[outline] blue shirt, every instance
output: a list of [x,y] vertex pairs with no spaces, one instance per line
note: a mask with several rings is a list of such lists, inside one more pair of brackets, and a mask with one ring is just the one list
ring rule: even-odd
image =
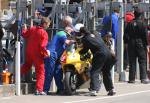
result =
[[59,59],[66,48],[66,46],[65,42],[67,39],[67,35],[64,31],[60,31],[56,33],[53,38],[51,42],[49,42],[47,47],[49,51],[50,49],[51,52],[55,51],[57,54],[57,56]]
[[[113,39],[117,40],[116,39],[116,37],[118,30],[118,16],[114,13],[113,12],[111,16],[112,18],[112,29],[111,30]],[[108,23],[109,19],[110,19],[109,16],[105,16],[102,23],[103,25],[107,23]],[[103,29],[101,31],[101,36],[102,36],[106,35],[108,31],[107,31]]]

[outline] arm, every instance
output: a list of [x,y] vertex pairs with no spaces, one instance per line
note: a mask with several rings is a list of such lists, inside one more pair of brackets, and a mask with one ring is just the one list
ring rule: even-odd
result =
[[62,34],[61,39],[60,39],[63,44],[68,45],[69,45],[75,42],[75,40],[72,40],[68,39],[66,35],[68,34]]
[[129,28],[130,24],[129,22],[125,28],[124,33],[123,39],[126,46],[127,45],[129,38],[129,34],[130,26]]
[[146,46],[148,46],[148,31],[145,24],[143,22],[142,31],[141,29],[142,33],[143,37],[142,35],[143,38],[144,44]]
[[86,40],[82,40],[83,47],[84,48],[80,50],[79,53],[80,54],[82,55],[83,54],[87,53],[89,49],[87,46]]
[[30,29],[32,28],[28,29],[27,28],[26,24],[25,23],[22,31],[22,35],[24,38],[28,38],[28,37],[30,34]]
[[49,56],[51,54],[47,51],[46,47],[48,43],[48,35],[46,31],[42,30],[41,33],[40,46],[40,48],[41,54],[44,58]]
[[79,55],[80,53],[81,55],[87,53],[89,49],[87,47],[83,46],[83,49],[79,51]]
[[75,42],[74,40],[70,40],[66,39],[65,42],[65,44],[69,45]]
[[112,27],[110,28],[112,28],[111,32],[112,30],[112,35],[113,39],[116,39],[118,30],[118,18],[114,17],[112,17]]

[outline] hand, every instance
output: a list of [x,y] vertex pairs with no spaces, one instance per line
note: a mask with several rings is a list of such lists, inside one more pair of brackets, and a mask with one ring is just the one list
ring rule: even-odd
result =
[[77,42],[74,40],[70,40],[71,44]]
[[47,50],[48,57],[50,57],[50,52],[51,51]]
[[25,24],[23,24],[22,27],[23,29],[27,29],[27,25]]
[[147,53],[149,53],[149,47],[147,45]]
[[75,40],[67,40],[64,42],[68,45],[75,43]]

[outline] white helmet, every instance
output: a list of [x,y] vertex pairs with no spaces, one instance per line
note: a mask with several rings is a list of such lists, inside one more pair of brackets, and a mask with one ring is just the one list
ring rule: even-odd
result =
[[84,24],[79,23],[75,25],[74,28],[75,33],[76,32],[80,32],[80,28],[85,26],[84,25]]

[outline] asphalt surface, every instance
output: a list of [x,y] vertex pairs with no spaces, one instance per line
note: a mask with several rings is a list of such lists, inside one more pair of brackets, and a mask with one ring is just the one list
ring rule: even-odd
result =
[[99,96],[92,97],[88,95],[88,89],[79,89],[75,95],[71,96],[61,96],[55,95],[53,92],[51,95],[43,96],[36,96],[32,94],[28,95],[15,96],[9,97],[0,97],[0,103],[150,103],[150,84],[142,84],[139,82],[134,83],[136,84],[129,84],[125,82],[121,83],[115,83],[115,89],[117,93],[115,96],[107,96],[107,92],[106,92],[104,87],[102,86],[101,90],[98,95]]

